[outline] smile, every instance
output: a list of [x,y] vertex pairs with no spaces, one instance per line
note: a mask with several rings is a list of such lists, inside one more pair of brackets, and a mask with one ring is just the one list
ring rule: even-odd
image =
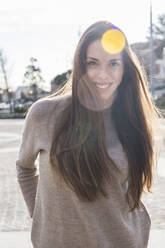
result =
[[111,85],[113,84],[111,83],[101,84],[97,83],[95,84],[97,88],[99,88],[103,89],[107,88]]

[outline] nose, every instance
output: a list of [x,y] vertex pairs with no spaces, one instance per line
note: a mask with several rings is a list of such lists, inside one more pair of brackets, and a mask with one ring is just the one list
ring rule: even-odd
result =
[[111,77],[110,77],[109,73],[105,67],[101,67],[100,69],[99,67],[97,78],[98,76],[98,81],[101,83],[108,83],[109,82]]

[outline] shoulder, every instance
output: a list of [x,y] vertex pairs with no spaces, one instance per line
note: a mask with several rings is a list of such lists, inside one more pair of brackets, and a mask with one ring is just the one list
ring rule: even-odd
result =
[[70,104],[71,100],[71,93],[69,94],[54,96],[50,96],[39,100],[32,104],[27,114],[27,119],[31,118],[31,121],[35,121],[40,122],[47,119],[52,115],[60,113],[66,107]]

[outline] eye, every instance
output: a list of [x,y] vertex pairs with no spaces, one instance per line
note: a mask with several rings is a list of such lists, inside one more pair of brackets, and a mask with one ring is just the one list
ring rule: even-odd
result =
[[120,66],[120,62],[116,61],[112,61],[110,64],[110,66],[115,67],[116,67]]
[[94,61],[89,61],[88,60],[87,65],[93,66],[96,65],[96,62]]

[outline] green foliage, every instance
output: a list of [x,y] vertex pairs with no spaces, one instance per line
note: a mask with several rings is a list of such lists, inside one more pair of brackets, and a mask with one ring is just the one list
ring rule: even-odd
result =
[[157,105],[160,109],[164,109],[165,111],[165,96],[162,96],[162,97],[156,100],[156,107]]
[[29,109],[27,107],[19,106],[15,108],[14,112],[17,113],[27,113],[25,112]]
[[21,103],[17,106],[14,108],[14,112],[17,113],[22,113],[26,114],[28,110],[32,104],[32,102],[24,102],[26,103]]
[[165,14],[162,14],[158,16],[158,22],[157,26],[155,23],[153,26],[153,33],[157,41],[158,40],[165,40]]
[[30,63],[26,68],[26,70],[24,74],[24,80],[23,82],[29,85],[31,89],[32,93],[31,93],[33,101],[36,101],[38,98],[38,89],[40,85],[40,83],[45,82],[42,76],[41,75],[41,70],[38,65],[38,62],[36,58],[31,57],[30,59]]
[[44,82],[44,80],[42,76],[41,75],[41,70],[38,65],[38,62],[36,58],[31,57],[30,59],[30,63],[26,68],[26,70],[24,74],[24,83],[26,83],[31,86],[32,85],[37,85],[38,87],[39,83]]
[[[158,16],[157,24],[155,24],[153,23],[152,28],[152,32],[153,40],[156,42],[154,43],[158,43],[164,40],[165,40],[165,15],[164,13]],[[150,35],[148,36],[147,37],[148,41],[150,39]],[[148,33],[150,34],[150,27]]]
[[64,83],[65,85],[65,83],[69,77],[70,73],[71,75],[71,70],[69,70],[66,72],[56,76],[53,80],[53,84],[54,83],[57,85],[61,85],[61,87]]

